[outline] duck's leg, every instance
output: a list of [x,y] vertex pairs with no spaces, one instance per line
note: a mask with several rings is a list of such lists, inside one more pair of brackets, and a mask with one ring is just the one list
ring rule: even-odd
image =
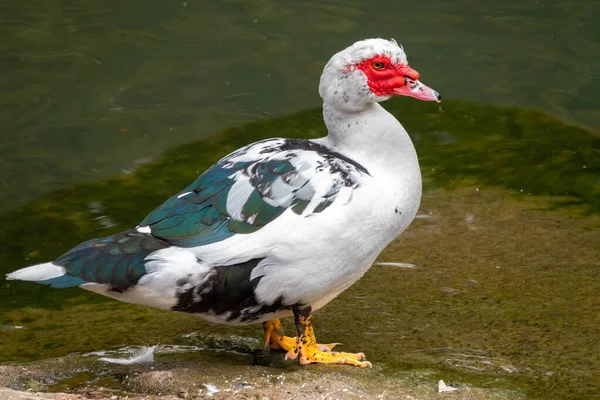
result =
[[317,344],[311,322],[311,318],[312,308],[309,306],[303,309],[293,308],[297,333],[296,342],[294,347],[288,351],[285,358],[295,359],[299,356],[299,364],[304,365],[314,363],[349,364],[363,368],[372,366],[371,362],[365,361],[364,353],[350,353],[326,351],[321,350]]
[[[285,336],[283,328],[279,319],[274,319],[263,323],[264,331],[264,347],[268,349],[281,350],[288,352],[291,350],[295,349],[296,343],[296,337]],[[330,350],[340,343],[332,343],[330,344],[319,344],[317,345],[320,350],[326,352]]]

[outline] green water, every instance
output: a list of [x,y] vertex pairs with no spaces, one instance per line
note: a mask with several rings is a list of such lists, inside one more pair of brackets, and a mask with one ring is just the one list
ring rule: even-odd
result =
[[362,37],[394,37],[406,47],[411,65],[421,73],[423,81],[447,97],[479,103],[545,109],[560,118],[599,131],[600,53],[600,6],[595,0],[559,1],[538,0],[518,1],[481,1],[475,6],[467,0],[421,2],[350,0],[300,1],[248,0],[200,1],[30,0],[26,1],[0,0],[0,122],[0,209],[5,209],[74,183],[110,177],[170,147],[213,135],[217,131],[249,120],[268,119],[320,105],[316,89],[322,67],[333,53]]
[[[266,137],[314,137],[324,134],[315,86],[323,64],[332,53],[359,38],[373,36],[395,37],[406,47],[412,65],[421,72],[422,80],[449,98],[439,105],[398,98],[385,104],[410,131],[421,160],[425,191],[419,219],[381,255],[379,261],[415,264],[415,268],[375,265],[361,281],[315,315],[316,334],[324,342],[343,342],[345,350],[365,352],[381,373],[389,376],[416,368],[434,368],[442,378],[477,386],[515,388],[535,398],[595,398],[600,392],[600,285],[596,278],[600,269],[600,149],[598,108],[600,8],[594,1],[509,3],[425,2],[418,3],[349,1],[303,2],[242,1],[169,3],[32,1],[19,3],[0,1],[3,19],[0,25],[0,118],[4,123],[0,143],[0,273],[54,258],[83,240],[110,234],[136,224],[155,206],[186,185],[218,158],[245,144]],[[260,327],[234,328],[212,325],[193,317],[122,304],[76,289],[54,290],[39,285],[0,281],[0,363],[26,362],[69,354],[156,343],[189,344],[188,333],[260,337]],[[221,354],[209,362],[244,363],[241,359]]]

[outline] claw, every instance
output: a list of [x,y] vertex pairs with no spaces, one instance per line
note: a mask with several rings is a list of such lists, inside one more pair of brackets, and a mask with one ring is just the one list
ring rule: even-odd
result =
[[325,352],[331,352],[333,348],[335,345],[332,346],[331,344],[318,344],[316,345],[319,350]]
[[330,343],[328,344],[317,344],[317,347],[322,351],[329,352],[327,351],[332,351],[334,347],[335,347],[342,344],[343,343]]
[[298,352],[296,348],[292,349],[291,349],[286,353],[285,358],[285,360],[291,359],[289,360],[295,360],[298,356]]

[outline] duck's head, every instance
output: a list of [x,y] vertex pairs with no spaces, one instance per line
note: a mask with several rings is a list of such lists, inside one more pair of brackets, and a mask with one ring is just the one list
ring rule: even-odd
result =
[[368,39],[357,42],[334,55],[326,65],[320,80],[319,92],[324,102],[346,111],[357,111],[364,108],[372,103],[384,101],[393,96],[407,96],[427,101],[441,101],[440,94],[419,81],[419,73],[408,65],[407,57],[402,47],[397,44],[395,40],[375,39]]

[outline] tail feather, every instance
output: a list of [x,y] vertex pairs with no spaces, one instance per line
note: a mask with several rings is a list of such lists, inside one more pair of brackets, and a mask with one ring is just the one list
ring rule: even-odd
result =
[[5,277],[9,280],[14,280],[31,281],[52,286],[56,288],[62,288],[78,286],[86,282],[77,277],[67,274],[65,268],[51,263],[43,263],[14,271]]
[[135,230],[129,230],[104,238],[90,240],[75,247],[51,263],[40,264],[18,270],[7,275],[7,279],[30,281],[49,285],[56,288],[64,288],[78,286],[88,283],[108,284],[111,288],[122,291],[126,290],[137,283],[139,279],[147,273],[144,259],[150,254],[158,250],[170,247],[168,243],[149,234],[139,232]]

